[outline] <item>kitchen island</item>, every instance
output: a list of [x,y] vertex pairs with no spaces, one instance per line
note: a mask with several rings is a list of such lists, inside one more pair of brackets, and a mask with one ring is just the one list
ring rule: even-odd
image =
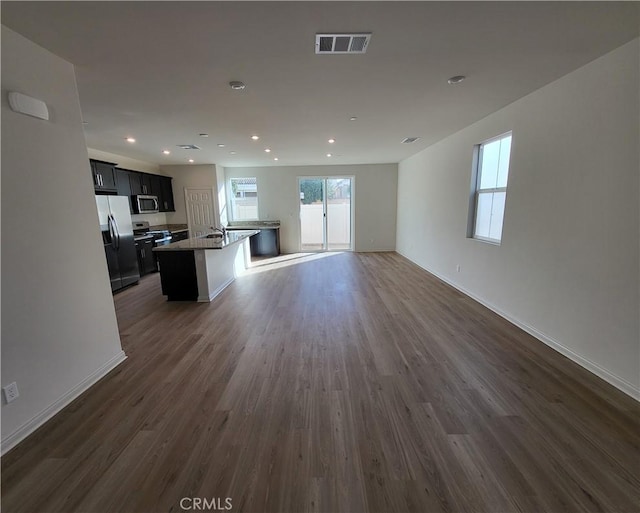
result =
[[228,232],[224,237],[214,234],[184,240],[154,248],[154,252],[158,257],[161,279],[162,291],[169,301],[187,301],[210,302],[234,281],[235,277],[247,268],[250,261],[249,238],[257,233],[257,229],[238,232]]

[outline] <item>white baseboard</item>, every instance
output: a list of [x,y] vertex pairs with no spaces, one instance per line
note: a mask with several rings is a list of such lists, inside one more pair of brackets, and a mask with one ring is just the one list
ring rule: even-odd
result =
[[615,387],[639,402],[640,400],[640,389],[627,381],[613,374],[599,365],[581,356],[536,328],[525,323],[516,318],[456,283],[441,275],[427,268],[422,266],[407,256],[398,251],[397,252],[423,269],[464,294],[470,297],[547,345]]
[[208,295],[203,297],[199,296],[197,300],[199,302],[210,302],[216,297],[234,281],[236,277],[232,277]]
[[121,363],[127,358],[123,350],[118,354],[81,382],[66,393],[52,404],[0,441],[1,448],[0,453],[3,455],[18,444],[80,395]]

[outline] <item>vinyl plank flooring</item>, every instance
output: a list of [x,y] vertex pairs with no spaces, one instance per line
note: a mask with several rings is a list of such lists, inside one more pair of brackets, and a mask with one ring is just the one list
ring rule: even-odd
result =
[[181,511],[181,498],[231,499],[234,512],[345,512],[487,513],[640,512],[640,404],[636,402],[503,319],[395,253],[340,253],[305,256],[271,266],[266,260],[238,279],[210,304],[165,302],[157,274],[114,296],[121,340],[128,359],[2,459],[2,506],[4,513],[153,513]]

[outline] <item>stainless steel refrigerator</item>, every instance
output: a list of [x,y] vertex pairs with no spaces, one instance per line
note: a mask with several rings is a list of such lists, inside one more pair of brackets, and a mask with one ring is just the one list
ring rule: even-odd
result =
[[110,277],[112,291],[116,291],[124,287],[138,282],[140,278],[128,198],[124,196],[96,196],[96,201],[100,225]]

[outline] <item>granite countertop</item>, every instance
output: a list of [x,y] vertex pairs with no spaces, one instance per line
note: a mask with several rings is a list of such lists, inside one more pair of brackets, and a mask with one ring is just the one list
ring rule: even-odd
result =
[[226,228],[229,231],[237,230],[272,229],[280,229],[280,220],[266,220],[264,221],[234,221],[230,222]]
[[240,242],[259,232],[255,230],[244,230],[241,232],[228,232],[226,237],[207,238],[206,236],[191,238],[161,246],[154,248],[153,251],[188,251],[214,249],[223,249]]
[[149,230],[161,231],[162,230],[167,230],[173,233],[184,231],[188,231],[188,226],[185,224],[164,224],[166,225],[161,225],[149,226]]

